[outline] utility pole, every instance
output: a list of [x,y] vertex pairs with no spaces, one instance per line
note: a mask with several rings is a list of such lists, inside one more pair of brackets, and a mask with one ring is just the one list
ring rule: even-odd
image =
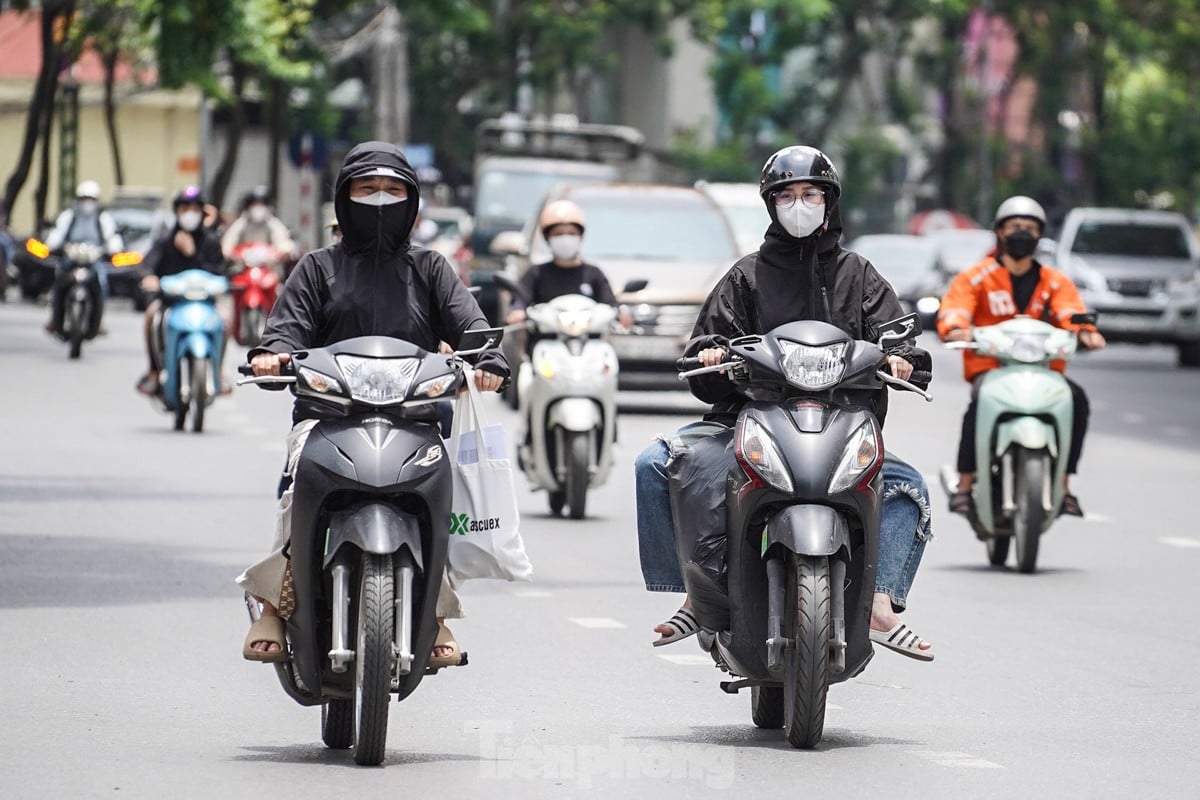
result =
[[397,144],[407,143],[409,133],[409,123],[408,69],[406,41],[401,14],[393,4],[388,3],[382,10],[377,20],[371,51],[372,85],[374,100],[374,134],[376,139]]

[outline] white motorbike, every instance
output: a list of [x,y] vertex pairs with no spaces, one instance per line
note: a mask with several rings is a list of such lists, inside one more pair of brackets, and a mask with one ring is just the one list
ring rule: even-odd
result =
[[[523,430],[518,440],[518,463],[535,488],[548,491],[550,510],[557,516],[567,507],[572,520],[585,517],[588,490],[605,484],[611,469],[616,432],[618,361],[613,346],[605,339],[617,318],[617,309],[576,293],[527,307],[524,326],[534,341],[530,357],[522,361],[517,374],[519,407]],[[520,296],[521,290],[516,284],[505,279],[503,287]]]
[[[978,466],[973,490],[974,508],[968,518],[978,538],[986,544],[990,564],[1004,566],[1012,543],[1015,539],[1017,568],[1025,574],[1035,571],[1040,539],[1058,517],[1064,494],[1063,483],[1070,446],[1073,411],[1071,390],[1062,374],[1050,368],[1051,362],[1069,360],[1077,350],[1077,333],[1028,317],[1018,317],[997,324],[974,329],[974,341],[947,343],[947,349],[968,349],[997,359],[1001,366],[986,373],[978,393],[978,410],[974,444]],[[941,470],[941,482],[948,495],[954,493],[958,474],[947,465]],[[1075,314],[1070,320],[1075,324],[1095,324],[1095,314]]]

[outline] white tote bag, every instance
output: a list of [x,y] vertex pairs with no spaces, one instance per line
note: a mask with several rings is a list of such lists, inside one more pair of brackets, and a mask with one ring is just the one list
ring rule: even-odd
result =
[[484,419],[481,393],[475,385],[473,371],[468,369],[466,375],[468,390],[459,394],[456,402],[449,446],[452,457],[453,487],[447,573],[451,586],[457,588],[465,580],[487,578],[521,581],[531,581],[532,569],[519,534],[519,516],[516,504],[512,464],[508,458],[504,430],[498,425],[488,425]]

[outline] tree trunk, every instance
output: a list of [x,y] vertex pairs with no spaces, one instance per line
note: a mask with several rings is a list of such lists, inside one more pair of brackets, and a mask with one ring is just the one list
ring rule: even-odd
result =
[[[11,212],[28,177],[33,161],[35,148],[42,137],[43,124],[48,125],[47,117],[52,115],[54,96],[57,89],[59,66],[59,48],[54,40],[55,25],[60,16],[70,13],[73,3],[56,4],[44,3],[42,12],[41,29],[42,61],[27,113],[24,135],[16,165],[6,182],[3,203],[4,207],[10,215],[8,224],[12,224]],[[40,227],[41,217],[40,210],[34,227]]]
[[286,135],[285,114],[287,99],[286,87],[280,79],[271,79],[269,84],[268,133],[269,144],[268,165],[268,188],[274,203],[278,205],[281,161],[281,150]]
[[246,124],[246,111],[244,95],[245,84],[248,77],[248,67],[239,61],[230,53],[230,60],[233,83],[232,89],[234,99],[226,129],[225,148],[211,185],[209,202],[221,209],[224,204],[224,198],[231,182]]
[[116,120],[116,109],[114,95],[115,74],[119,57],[119,49],[115,46],[103,55],[103,63],[105,72],[104,85],[104,110],[106,127],[110,145],[112,162],[116,185],[121,186],[125,184]]
[[[56,77],[52,90],[44,109],[40,134],[41,138],[38,181],[35,190],[35,228],[41,229],[43,221],[47,220],[46,210],[48,195],[50,171],[50,157],[53,134],[53,125],[58,82]],[[60,198],[61,203],[67,198]]]

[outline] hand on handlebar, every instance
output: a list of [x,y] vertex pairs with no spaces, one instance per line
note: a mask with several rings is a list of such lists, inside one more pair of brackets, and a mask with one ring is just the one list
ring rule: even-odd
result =
[[718,348],[709,348],[702,350],[698,353],[698,358],[701,364],[706,367],[716,366],[721,363],[726,356],[727,352],[724,348],[716,347]]
[[972,331],[968,328],[955,328],[947,333],[943,340],[946,342],[956,342],[954,341],[968,342],[973,341],[974,337]]
[[280,376],[282,372],[282,365],[291,361],[291,355],[287,353],[260,353],[251,360],[250,366],[255,376]]
[[1097,331],[1089,330],[1080,330],[1078,334],[1079,343],[1087,350],[1097,350],[1106,346],[1106,341],[1103,335]]
[[887,366],[892,376],[902,380],[908,380],[913,372],[913,368],[912,364],[902,357],[891,355],[887,357]]

